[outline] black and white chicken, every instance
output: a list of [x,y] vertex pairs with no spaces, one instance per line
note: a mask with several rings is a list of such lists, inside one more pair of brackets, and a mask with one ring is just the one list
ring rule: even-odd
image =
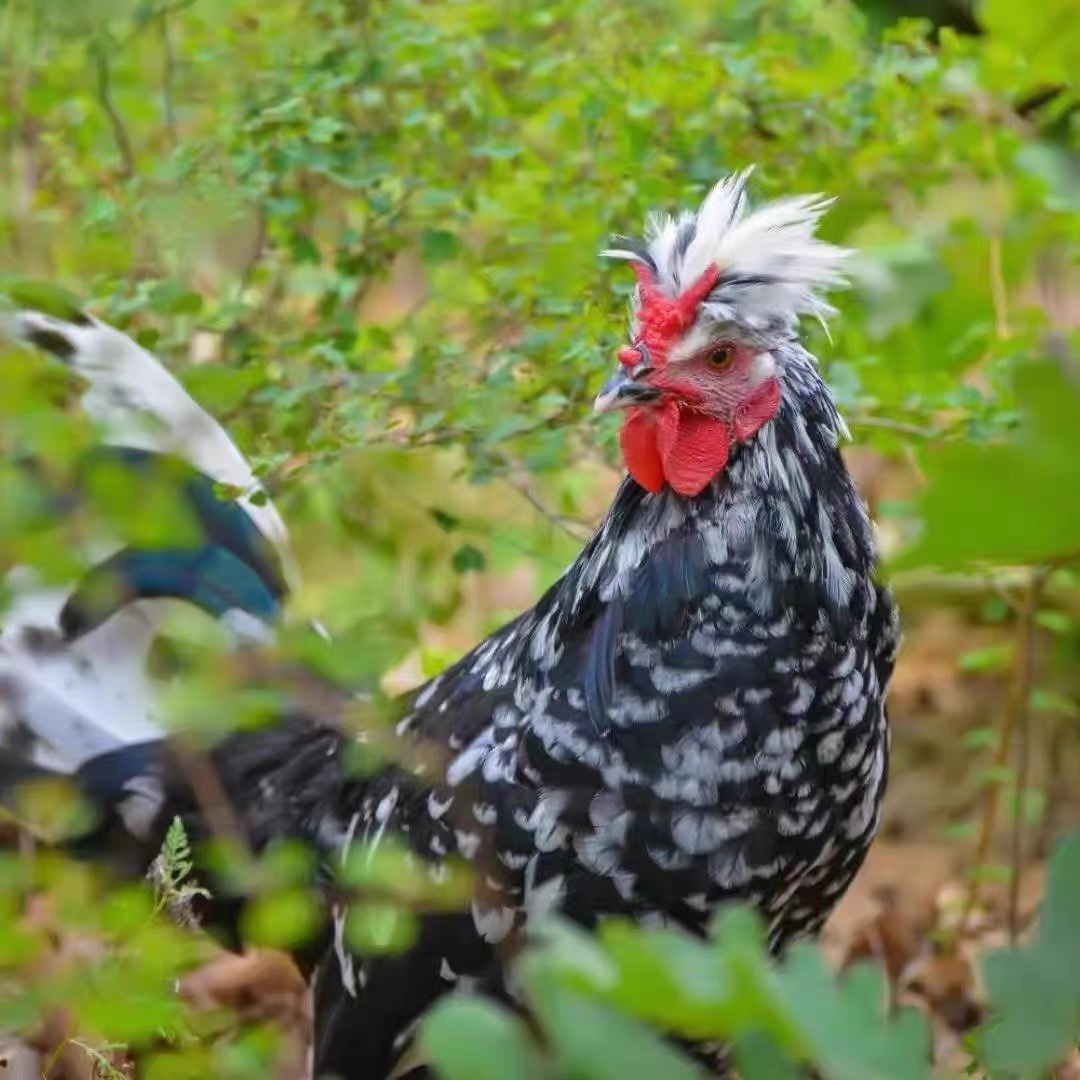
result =
[[[373,1079],[389,1075],[426,1007],[454,988],[504,993],[503,965],[532,916],[555,911],[588,927],[607,914],[662,921],[699,933],[723,901],[749,901],[765,918],[772,948],[817,931],[858,870],[878,824],[888,756],[885,694],[899,638],[890,593],[876,581],[872,527],[837,447],[845,429],[814,361],[797,337],[798,320],[829,314],[820,292],[837,283],[842,252],[813,235],[826,201],[800,196],[750,209],[744,173],[718,183],[696,213],[650,217],[641,241],[620,237],[608,256],[629,261],[637,277],[630,338],[595,407],[622,413],[621,447],[628,472],[596,533],[566,572],[534,605],[400,704],[398,761],[360,778],[343,766],[349,739],[338,726],[299,710],[266,730],[231,735],[213,758],[236,815],[257,847],[282,836],[305,838],[329,861],[392,835],[435,872],[452,856],[473,864],[475,885],[469,909],[424,915],[415,943],[402,954],[366,959],[348,951],[340,907],[316,976],[316,1074]],[[86,405],[113,433],[114,452],[135,469],[151,454],[186,461],[185,488],[204,533],[198,549],[112,555],[111,571],[123,584],[111,609],[86,614],[79,587],[47,604],[37,594],[8,612],[0,649],[5,768],[68,769],[133,832],[153,843],[179,807],[197,831],[199,810],[170,769],[143,663],[160,603],[186,599],[245,632],[271,628],[293,572],[284,527],[233,444],[149,356],[123,336],[86,316],[73,323],[27,312],[13,319],[14,333],[56,354],[91,383]],[[246,496],[227,505],[204,497],[213,480],[239,487]]]

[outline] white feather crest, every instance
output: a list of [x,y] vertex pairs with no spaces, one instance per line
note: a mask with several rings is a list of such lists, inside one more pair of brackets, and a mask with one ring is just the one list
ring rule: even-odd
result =
[[[717,265],[722,277],[702,307],[710,318],[760,330],[776,324],[791,326],[804,314],[821,319],[833,310],[820,293],[845,282],[839,266],[851,252],[816,238],[817,224],[832,200],[817,194],[782,198],[755,209],[749,208],[746,190],[752,167],[722,179],[708,193],[697,212],[684,212],[677,217],[661,213],[648,215],[642,249],[652,259],[659,287],[673,297],[697,279],[711,265]],[[625,247],[603,254],[647,262],[641,253]]]
[[753,170],[752,166],[741,172],[720,180],[707,195],[696,215],[694,236],[683,257],[681,269],[681,281],[684,286],[697,279],[710,264],[718,263],[719,247],[743,214],[746,200],[746,185]]

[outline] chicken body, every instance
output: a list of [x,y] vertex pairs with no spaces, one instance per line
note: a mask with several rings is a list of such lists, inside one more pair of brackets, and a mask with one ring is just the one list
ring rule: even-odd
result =
[[[719,184],[697,213],[652,221],[644,243],[629,242],[612,254],[633,260],[640,282],[630,343],[599,401],[627,410],[622,444],[629,471],[598,531],[569,569],[536,604],[402,703],[394,764],[361,778],[347,769],[348,738],[334,725],[298,712],[268,730],[233,735],[213,756],[249,838],[258,847],[283,836],[307,839],[333,864],[394,837],[436,877],[449,859],[470,863],[475,884],[468,910],[425,913],[415,942],[400,955],[365,959],[347,948],[345,907],[335,908],[332,938],[316,967],[317,1074],[357,1080],[390,1076],[426,1007],[444,993],[466,989],[506,993],[505,966],[534,917],[555,912],[589,927],[610,914],[702,931],[720,903],[745,900],[761,911],[773,949],[818,930],[859,867],[878,825],[889,751],[884,698],[899,638],[891,595],[877,581],[871,524],[837,447],[844,428],[815,364],[795,335],[798,315],[825,311],[814,288],[833,282],[836,250],[812,238],[821,203],[797,199],[745,215],[745,175]],[[178,811],[199,831],[197,808],[158,747],[144,742],[81,763],[82,785],[152,840]],[[262,579],[266,571],[234,543],[230,552]],[[209,607],[185,570],[185,599]],[[155,565],[155,596],[167,595]]]
[[555,911],[588,925],[614,914],[701,931],[721,901],[750,900],[766,919],[773,948],[818,930],[860,865],[878,824],[889,750],[883,697],[898,641],[891,596],[873,578],[874,551],[868,518],[836,448],[837,419],[809,358],[792,342],[783,404],[766,437],[740,448],[721,479],[692,501],[668,491],[653,496],[627,479],[594,540],[538,604],[417,692],[399,725],[399,734],[445,765],[442,777],[414,776],[396,769],[363,784],[343,780],[331,754],[304,784],[298,823],[333,848],[393,833],[427,860],[459,854],[475,867],[478,888],[469,914],[427,916],[417,944],[402,956],[363,961],[339,946],[328,953],[320,975],[320,1066],[346,1077],[385,1075],[424,1006],[457,985],[499,987],[500,955],[536,914]]

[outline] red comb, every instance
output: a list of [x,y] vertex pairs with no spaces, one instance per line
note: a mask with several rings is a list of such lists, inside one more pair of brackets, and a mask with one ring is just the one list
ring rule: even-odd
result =
[[[649,268],[642,263],[633,263],[632,268],[639,284],[638,335],[635,344],[643,343],[653,364],[660,366],[665,362],[667,353],[676,338],[692,325],[699,306],[713,288],[719,276],[719,268],[712,264],[688,287],[673,299],[665,296],[659,289]],[[632,347],[620,350],[618,357],[623,364],[636,361],[640,356]]]

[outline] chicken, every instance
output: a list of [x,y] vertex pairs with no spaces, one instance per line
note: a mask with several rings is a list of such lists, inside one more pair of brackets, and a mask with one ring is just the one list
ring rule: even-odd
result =
[[[106,483],[148,500],[154,491],[175,494],[169,505],[184,517],[164,525],[184,540],[143,551],[112,538],[94,537],[94,565],[81,581],[65,588],[41,583],[29,568],[15,567],[5,582],[12,597],[0,620],[0,774],[45,768],[66,773],[110,751],[160,738],[161,720],[156,689],[146,670],[146,659],[172,598],[200,605],[242,639],[263,639],[297,575],[285,526],[238,449],[219,426],[154,358],[124,335],[79,312],[70,311],[66,320],[31,311],[5,316],[0,331],[51,352],[86,383],[82,408],[99,426],[104,443],[81,459],[78,470],[88,491]],[[61,514],[72,508],[72,492],[48,492]],[[219,485],[239,492],[233,501],[218,498]]]
[[[594,537],[564,574],[534,605],[400,704],[394,763],[361,778],[344,767],[350,737],[318,715],[296,709],[267,730],[234,734],[213,754],[223,785],[256,845],[284,835],[305,838],[331,863],[395,837],[436,877],[453,857],[472,864],[475,883],[469,909],[426,914],[413,945],[398,956],[354,956],[345,945],[345,906],[335,907],[331,939],[316,971],[316,1073],[368,1079],[390,1075],[426,1006],[455,987],[505,995],[504,967],[533,917],[555,911],[587,927],[612,914],[701,932],[720,903],[749,901],[766,919],[772,949],[817,931],[857,871],[878,825],[888,757],[885,693],[898,641],[897,615],[889,593],[877,580],[871,523],[837,448],[845,428],[813,359],[796,337],[799,318],[830,313],[821,291],[838,283],[842,252],[813,235],[827,203],[816,197],[788,198],[751,210],[744,173],[718,183],[696,213],[650,217],[642,240],[619,239],[607,256],[629,261],[637,279],[629,340],[595,405],[622,413],[621,450],[628,472]],[[138,755],[122,747],[78,767],[97,798],[124,810],[125,800],[150,798],[151,814],[128,815],[151,838],[179,807],[194,820],[199,812],[170,763],[167,745],[139,738]],[[78,357],[81,331],[53,321],[46,344]],[[94,634],[123,616],[138,584],[123,592],[115,613],[97,612]],[[234,545],[230,554],[263,581],[266,568]],[[41,736],[44,725],[23,707],[18,723]],[[55,723],[47,736],[62,751]]]

